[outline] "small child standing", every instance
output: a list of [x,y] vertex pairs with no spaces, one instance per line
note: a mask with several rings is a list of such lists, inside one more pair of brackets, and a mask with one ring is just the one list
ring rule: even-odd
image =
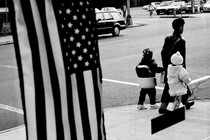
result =
[[137,108],[140,110],[148,109],[144,106],[144,101],[147,93],[150,98],[150,108],[153,109],[158,109],[159,107],[160,106],[156,105],[156,91],[155,87],[157,83],[156,82],[156,76],[155,78],[156,73],[160,73],[163,72],[163,68],[158,66],[154,59],[152,59],[153,55],[153,51],[148,48],[143,50],[143,56],[140,63],[136,66],[136,71],[138,78],[139,76],[140,87],[141,87],[139,99]]
[[179,108],[181,101],[181,95],[187,94],[187,88],[186,84],[188,84],[192,81],[191,80],[187,71],[182,65],[183,63],[183,58],[180,53],[181,52],[177,52],[171,56],[171,64],[168,65],[168,75],[167,75],[169,87],[169,92],[170,96],[174,97],[174,100],[172,109],[174,110]]

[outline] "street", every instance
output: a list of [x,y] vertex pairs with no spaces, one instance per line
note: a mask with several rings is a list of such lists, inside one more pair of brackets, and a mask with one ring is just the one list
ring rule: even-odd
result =
[[[137,104],[139,94],[138,79],[135,72],[135,67],[138,63],[142,55],[142,50],[145,48],[151,48],[153,51],[154,57],[159,66],[162,66],[161,62],[160,53],[166,35],[170,35],[173,31],[171,25],[174,18],[161,18],[154,13],[153,17],[151,19],[148,13],[139,8],[132,8],[131,13],[134,23],[142,23],[143,25],[135,27],[129,28],[121,32],[120,36],[114,37],[111,34],[99,36],[99,45],[100,57],[103,75],[103,106],[104,108],[120,106],[130,104]],[[0,122],[1,126],[0,131],[23,125],[23,115],[20,94],[18,75],[13,44],[0,46],[0,73],[1,71],[0,80],[0,107],[1,105],[0,114],[1,112]],[[193,14],[193,17],[185,18],[185,26],[183,36],[185,38],[187,45],[187,69],[189,72],[192,80],[194,80],[210,75],[209,70],[210,72],[210,54],[209,42],[210,34],[210,13]],[[209,90],[210,92],[210,80],[204,83],[192,85],[191,88],[194,94],[191,98],[202,99],[210,99]],[[157,96],[158,103],[160,100],[163,84],[158,83]],[[157,73],[157,79],[159,79],[159,75]]]

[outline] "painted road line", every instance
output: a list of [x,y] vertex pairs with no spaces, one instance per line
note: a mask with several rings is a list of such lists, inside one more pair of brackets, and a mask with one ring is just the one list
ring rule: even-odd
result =
[[125,41],[130,40],[128,39],[122,39],[124,40],[119,40],[107,42],[103,43],[99,43],[99,45],[103,45],[115,43]]
[[203,81],[210,79],[210,75],[208,75],[203,77],[190,81],[192,82],[189,84],[190,85]]
[[8,129],[0,131],[0,134],[12,131],[26,127],[24,126],[26,125],[22,125]]
[[17,69],[19,69],[15,66],[11,66],[5,65],[0,65],[0,67],[8,68]]
[[[134,83],[121,81],[108,79],[102,79],[103,81],[115,83],[128,85],[135,86],[139,86],[139,84],[138,83]],[[156,89],[164,90],[163,89],[163,87],[157,87],[156,85]]]
[[22,109],[20,109],[10,106],[2,104],[0,104],[0,109],[8,110],[9,111],[18,113],[23,115],[24,113]]
[[[104,79],[104,78],[101,80],[108,82],[116,83],[121,84],[129,85],[134,86],[139,86],[139,84],[138,83],[134,83],[122,81],[109,79]],[[192,85],[196,83],[210,79],[210,75],[208,75],[203,77],[190,81],[192,82],[188,85]],[[163,87],[160,87],[156,86],[156,90],[157,89],[163,90]]]

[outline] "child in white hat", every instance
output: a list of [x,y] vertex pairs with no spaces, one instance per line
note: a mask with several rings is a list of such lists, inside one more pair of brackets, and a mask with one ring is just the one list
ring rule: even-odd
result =
[[175,96],[174,101],[172,109],[174,110],[179,108],[181,100],[181,95],[187,94],[187,88],[186,84],[188,84],[192,81],[191,80],[187,71],[182,65],[183,63],[183,58],[180,53],[181,52],[177,52],[171,56],[171,60],[172,64],[168,65],[168,75],[167,75],[169,87],[169,92],[170,96]]

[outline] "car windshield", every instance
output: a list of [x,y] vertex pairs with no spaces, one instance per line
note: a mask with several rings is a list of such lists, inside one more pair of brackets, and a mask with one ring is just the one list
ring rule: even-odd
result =
[[206,4],[210,4],[210,1],[207,1]]
[[[194,4],[197,5],[200,3],[197,1],[196,0]],[[191,1],[190,0],[187,4],[187,5],[191,5]]]
[[167,6],[171,4],[173,2],[170,1],[168,2],[163,2],[159,5],[162,6]]
[[182,2],[175,2],[170,5],[171,6],[178,6],[182,5]]

